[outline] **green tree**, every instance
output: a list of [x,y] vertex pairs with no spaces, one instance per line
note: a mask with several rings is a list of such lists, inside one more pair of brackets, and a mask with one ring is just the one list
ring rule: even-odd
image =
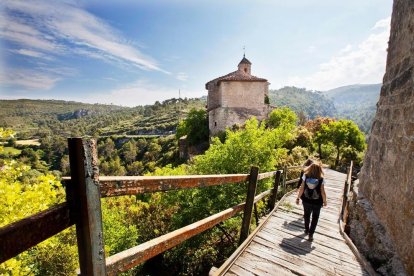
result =
[[177,128],[176,136],[179,138],[186,135],[190,145],[195,145],[204,142],[208,141],[209,136],[208,121],[208,115],[205,109],[200,109],[198,110],[193,108],[190,111],[186,119],[180,122]]
[[273,110],[269,115],[267,122],[268,127],[273,128],[283,127],[285,126],[296,125],[298,119],[296,113],[291,110],[290,108],[286,107],[281,107]]
[[330,143],[334,145],[336,149],[336,154],[335,165],[336,167],[339,163],[341,152],[344,148],[348,147],[355,150],[360,152],[364,150],[366,146],[364,134],[360,131],[358,127],[353,121],[349,120],[339,120],[328,124],[322,125],[322,128],[317,134],[321,142]]
[[121,152],[123,158],[126,163],[130,164],[135,161],[137,154],[137,149],[136,144],[131,141],[128,141],[122,145]]
[[323,159],[322,150],[322,144],[326,142],[325,139],[326,137],[319,131],[321,130],[323,125],[329,124],[331,122],[335,121],[335,119],[327,117],[322,117],[318,116],[318,117],[312,120],[307,121],[305,125],[305,128],[313,134],[314,140],[318,147],[318,152],[320,160],[321,159]]

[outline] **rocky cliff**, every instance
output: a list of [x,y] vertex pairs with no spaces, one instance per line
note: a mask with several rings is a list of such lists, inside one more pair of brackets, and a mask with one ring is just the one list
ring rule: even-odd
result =
[[[388,255],[391,261],[399,256],[408,275],[414,275],[414,0],[394,0],[386,70],[376,113],[369,140],[369,145],[360,176],[359,197],[354,211],[352,225],[362,227],[357,236],[355,231],[351,230],[351,235],[357,245],[365,246],[374,251],[379,249],[377,242],[381,242],[382,238],[372,237],[377,231],[379,236],[384,235],[389,237],[393,246],[384,246],[390,248],[395,247],[395,256]],[[367,214],[362,215],[363,209],[368,210],[372,208],[379,223],[370,222]],[[398,274],[403,272],[389,271],[388,274]],[[359,208],[360,215],[355,214]]]

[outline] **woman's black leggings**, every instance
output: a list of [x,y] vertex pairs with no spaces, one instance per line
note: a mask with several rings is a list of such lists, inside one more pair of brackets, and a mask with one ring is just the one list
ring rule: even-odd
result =
[[[318,222],[320,211],[322,206],[303,202],[304,212],[305,229],[309,231],[309,234],[313,234],[314,233]],[[312,220],[309,228],[310,219],[311,213],[312,215]]]

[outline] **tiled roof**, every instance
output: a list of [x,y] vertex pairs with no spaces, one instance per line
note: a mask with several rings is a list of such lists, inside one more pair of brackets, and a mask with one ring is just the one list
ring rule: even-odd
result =
[[217,84],[222,81],[250,81],[263,82],[267,82],[267,80],[262,78],[259,78],[255,76],[253,76],[242,71],[237,70],[228,74],[212,80],[207,83],[206,84],[206,89],[208,89],[208,85],[211,83],[215,83]]
[[253,64],[246,58],[245,57],[244,55],[243,58],[240,62],[239,64],[251,64],[249,65]]

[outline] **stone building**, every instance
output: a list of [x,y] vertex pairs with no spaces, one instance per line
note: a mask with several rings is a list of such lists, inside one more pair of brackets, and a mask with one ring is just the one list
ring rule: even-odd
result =
[[[414,46],[414,0],[395,0],[393,6],[386,70],[375,117],[370,134],[367,151],[361,172],[357,193],[357,198],[351,211],[351,230],[350,234],[355,243],[371,262],[376,270],[382,275],[414,275]],[[401,269],[400,262],[404,267],[406,272]]]
[[205,85],[208,92],[207,111],[209,115],[209,125],[210,135],[215,135],[221,131],[225,131],[226,127],[231,127],[236,124],[242,124],[248,119],[253,116],[260,120],[264,119],[270,111],[270,107],[268,103],[268,87],[269,85],[268,80],[251,75],[251,63],[244,55],[238,66],[238,70],[210,81]]

